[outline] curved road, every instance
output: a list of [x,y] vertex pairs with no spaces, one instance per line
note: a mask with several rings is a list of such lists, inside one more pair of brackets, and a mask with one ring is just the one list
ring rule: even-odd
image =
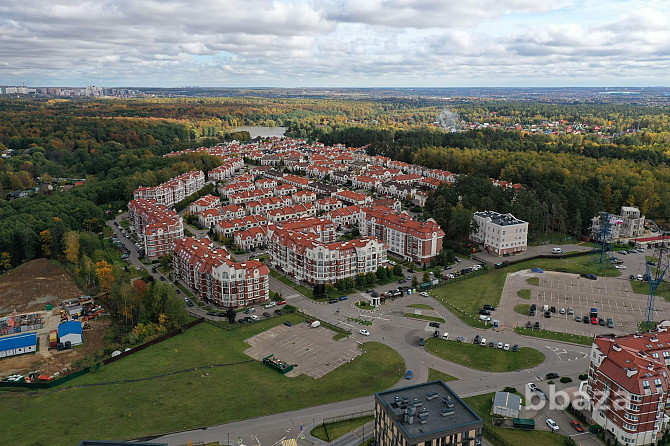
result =
[[[429,367],[458,378],[448,384],[461,396],[465,397],[499,390],[506,386],[524,387],[527,382],[537,381],[536,377],[552,372],[575,377],[587,369],[590,347],[520,336],[510,330],[498,332],[470,327],[457,318],[436,300],[415,295],[400,298],[379,307],[374,311],[362,311],[353,305],[357,298],[352,294],[349,299],[335,304],[318,303],[298,293],[292,288],[270,276],[270,288],[281,293],[288,302],[314,317],[351,330],[358,341],[376,341],[391,347],[401,355],[408,369],[413,371],[413,382],[423,382],[428,379]],[[418,345],[419,338],[429,338],[435,330],[425,321],[408,319],[403,316],[406,306],[413,303],[423,303],[432,306],[446,322],[440,324],[440,332],[449,332],[451,340],[463,335],[468,343],[477,335],[494,341],[535,348],[545,354],[545,361],[537,367],[508,373],[494,373],[475,370],[446,361],[431,354]],[[247,420],[162,436],[155,439],[173,445],[181,445],[193,441],[227,441],[229,434],[232,442],[240,440],[246,444],[259,445],[263,443],[278,444],[278,440],[300,437],[300,424],[308,432],[313,421],[318,423],[325,418],[373,409],[373,397],[369,396],[326,405],[318,406]],[[109,225],[131,252],[129,260],[132,264],[146,269],[156,280],[160,280],[161,273],[152,273],[151,268],[140,261],[135,246],[121,234],[119,228],[110,221]],[[364,327],[347,321],[347,317],[373,319],[373,325],[365,328],[370,332],[369,338],[358,334],[358,330]],[[196,306],[187,309],[195,317],[207,317],[206,312]],[[376,287],[376,291],[386,291],[397,285],[389,284],[382,287]],[[407,381],[403,379],[393,387],[406,386]],[[123,213],[115,221],[124,218]],[[462,266],[468,266],[465,260]]]

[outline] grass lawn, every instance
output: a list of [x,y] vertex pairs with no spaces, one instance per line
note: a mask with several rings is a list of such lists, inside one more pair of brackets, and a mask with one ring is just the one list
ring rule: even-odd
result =
[[191,298],[193,298],[193,294],[185,287],[181,284],[180,283],[176,283],[177,286],[181,291],[184,294],[188,297]]
[[514,311],[519,314],[524,315],[528,315],[530,310],[530,305],[528,304],[519,304],[514,307]]
[[[641,281],[635,280],[630,281],[630,282],[634,292],[640,294],[649,295],[649,286],[648,282]],[[665,282],[660,283],[656,290],[656,296],[663,297],[666,301],[670,301],[670,284],[664,281]]]
[[[319,425],[309,432],[314,436],[325,441],[332,441],[356,429],[366,423],[374,419],[374,415],[365,416],[331,423],[325,423],[326,428],[325,430],[323,424]],[[328,436],[326,434],[326,430],[327,428]]]
[[275,270],[270,268],[269,271],[269,275],[272,277],[277,278],[281,276],[281,274]]
[[369,304],[371,303],[362,300],[355,303],[355,306],[361,309],[370,310],[374,309],[375,307]]
[[544,354],[535,349],[524,347],[517,352],[505,351],[501,349],[467,343],[445,340],[437,338],[427,338],[425,342],[425,347],[430,353],[448,361],[478,370],[494,372],[508,372],[537,366],[544,361]]
[[[483,419],[485,428],[488,428],[508,442],[512,445],[532,445],[555,446],[564,446],[565,436],[547,431],[542,431],[543,426],[535,425],[538,430],[530,431],[525,431],[516,429],[496,428],[492,427],[492,415],[490,414],[494,393],[489,393],[470,397],[464,398],[465,402]],[[486,432],[483,436],[487,437]]]
[[419,315],[412,313],[405,313],[404,316],[408,318],[412,318],[417,319],[430,321],[435,322],[445,322],[445,320],[444,319],[440,317],[423,315]]
[[526,299],[530,299],[531,297],[531,290],[529,289],[522,289],[517,292],[517,295],[521,298]]
[[426,309],[430,310],[434,310],[435,309],[431,306],[426,304],[409,304],[411,305],[407,305],[407,307],[412,308]]
[[433,296],[463,321],[474,327],[487,328],[486,324],[479,320],[478,310],[485,304],[498,305],[507,274],[536,267],[549,271],[559,271],[573,273],[593,273],[599,276],[620,276],[620,271],[613,268],[600,272],[596,264],[589,264],[590,255],[563,259],[554,258],[546,259],[536,259],[523,262],[503,268],[491,270],[490,272],[456,281],[447,281],[444,286],[433,288]]
[[526,282],[531,285],[535,286],[539,286],[539,278],[537,277],[533,277],[526,279]]
[[[402,378],[405,368],[402,358],[393,350],[379,343],[369,342],[359,346],[365,353],[317,380],[303,375],[289,379],[243,353],[248,346],[243,340],[287,320],[300,324],[304,319],[296,315],[283,315],[230,331],[223,330],[205,322],[181,334],[86,375],[74,379],[56,389],[29,393],[12,391],[1,392],[0,420],[13,428],[0,430],[0,444],[74,444],[94,433],[96,438],[106,440],[135,438],[245,419],[367,395],[388,388]],[[72,413],[87,414],[80,417],[74,417],[58,429],[43,421],[46,414],[61,413],[64,406]],[[74,387],[89,384],[109,383],[113,381],[155,376],[194,367],[200,369],[135,383],[108,384],[91,387]],[[223,367],[203,368],[213,364],[229,364]]]
[[434,369],[430,368],[429,369],[429,374],[428,381],[439,380],[446,382],[457,380],[459,379],[457,378],[452,376]]
[[551,331],[530,329],[523,327],[516,327],[515,330],[518,334],[534,337],[568,342],[590,346],[593,340],[591,337],[557,332]]

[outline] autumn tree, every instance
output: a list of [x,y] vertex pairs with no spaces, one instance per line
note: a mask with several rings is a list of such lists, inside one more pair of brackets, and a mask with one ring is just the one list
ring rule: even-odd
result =
[[95,274],[98,280],[101,289],[105,292],[110,292],[114,277],[112,273],[112,268],[110,264],[105,260],[101,260],[95,263]]
[[79,237],[77,233],[73,231],[65,232],[64,238],[65,242],[65,254],[66,258],[70,263],[75,264],[79,263],[79,258],[80,246]]
[[10,253],[6,252],[2,252],[1,254],[0,252],[0,269],[3,270],[8,270],[12,268],[12,261]]
[[49,230],[42,230],[39,235],[39,240],[42,253],[44,257],[48,258],[52,257],[53,253],[53,246],[54,242],[52,234]]

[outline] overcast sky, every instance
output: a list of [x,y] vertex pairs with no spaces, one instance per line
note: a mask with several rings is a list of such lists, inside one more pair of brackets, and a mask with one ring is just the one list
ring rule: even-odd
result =
[[342,0],[320,1],[289,0],[273,1],[249,0],[29,0],[0,0],[0,84],[42,86],[52,85],[143,86],[276,86],[280,87],[461,86],[633,86],[670,85],[670,0]]

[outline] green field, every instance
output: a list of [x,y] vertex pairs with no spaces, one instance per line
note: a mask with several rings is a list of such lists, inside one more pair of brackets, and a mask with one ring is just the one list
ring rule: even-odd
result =
[[407,307],[411,308],[426,309],[431,310],[435,309],[431,306],[426,304],[409,304],[411,305],[407,305]]
[[[326,441],[332,441],[356,429],[366,423],[374,419],[374,415],[360,417],[331,423],[326,423],[325,428],[323,424],[317,426],[309,432],[317,438]],[[328,435],[326,435],[326,430],[327,428]]]
[[522,289],[517,292],[517,295],[521,298],[526,299],[530,299],[531,297],[531,290],[529,289]]
[[429,374],[428,381],[439,380],[446,382],[458,380],[459,379],[455,377],[434,369],[430,368],[429,369]]
[[[464,398],[465,402],[483,419],[485,428],[488,428],[498,436],[505,440],[512,445],[532,445],[555,446],[564,446],[566,437],[562,435],[542,430],[545,425],[539,426],[536,423],[536,430],[532,431],[525,431],[516,429],[496,428],[492,426],[492,420],[491,410],[494,393],[489,393],[470,397]],[[493,445],[499,443],[492,441]]]
[[[648,295],[650,290],[649,289],[649,283],[644,281],[632,280],[630,282],[634,292],[640,294]],[[665,282],[660,283],[656,290],[656,296],[663,297],[666,301],[670,301],[670,284],[664,281]],[[670,274],[670,270],[666,275]]]
[[521,327],[516,327],[515,330],[518,334],[534,337],[568,342],[590,346],[592,345],[593,337],[577,335],[544,330],[538,330]]
[[539,286],[539,278],[537,277],[533,277],[526,279],[526,281],[529,285],[538,286]]
[[[295,378],[287,378],[242,353],[248,346],[243,340],[286,320],[299,323],[305,320],[296,315],[285,315],[228,331],[203,323],[179,335],[88,374],[72,380],[56,389],[34,392],[5,391],[1,393],[0,419],[13,429],[0,429],[0,444],[74,444],[92,435],[101,440],[130,439],[244,419],[371,394],[389,387],[402,378],[405,368],[402,358],[393,350],[381,344],[369,342],[360,347],[365,353],[317,380],[302,375]],[[63,413],[64,407],[68,413],[80,414],[55,428],[53,423],[43,421],[50,415]],[[110,383],[120,380],[154,377],[194,367],[200,369],[133,383]],[[221,367],[206,367],[215,363]]]
[[613,268],[600,272],[597,265],[589,263],[590,255],[563,259],[538,259],[522,262],[505,268],[492,270],[491,272],[453,282],[447,281],[445,285],[433,289],[434,298],[438,300],[461,320],[472,326],[484,328],[490,326],[479,320],[478,310],[485,304],[498,305],[507,274],[536,267],[549,271],[559,271],[573,273],[593,273],[599,276],[608,276],[615,277],[620,275],[620,271]]
[[445,320],[444,319],[440,317],[423,315],[419,315],[412,313],[405,313],[404,315],[405,317],[410,318],[424,320],[435,322],[445,322]]
[[505,351],[501,349],[467,343],[445,340],[437,338],[428,338],[425,342],[425,347],[427,351],[441,358],[454,363],[478,370],[494,372],[508,372],[537,366],[544,361],[544,354],[537,350],[530,348],[521,348],[519,352]]
[[519,314],[524,315],[528,315],[530,310],[530,305],[528,304],[519,304],[514,307],[514,311]]

